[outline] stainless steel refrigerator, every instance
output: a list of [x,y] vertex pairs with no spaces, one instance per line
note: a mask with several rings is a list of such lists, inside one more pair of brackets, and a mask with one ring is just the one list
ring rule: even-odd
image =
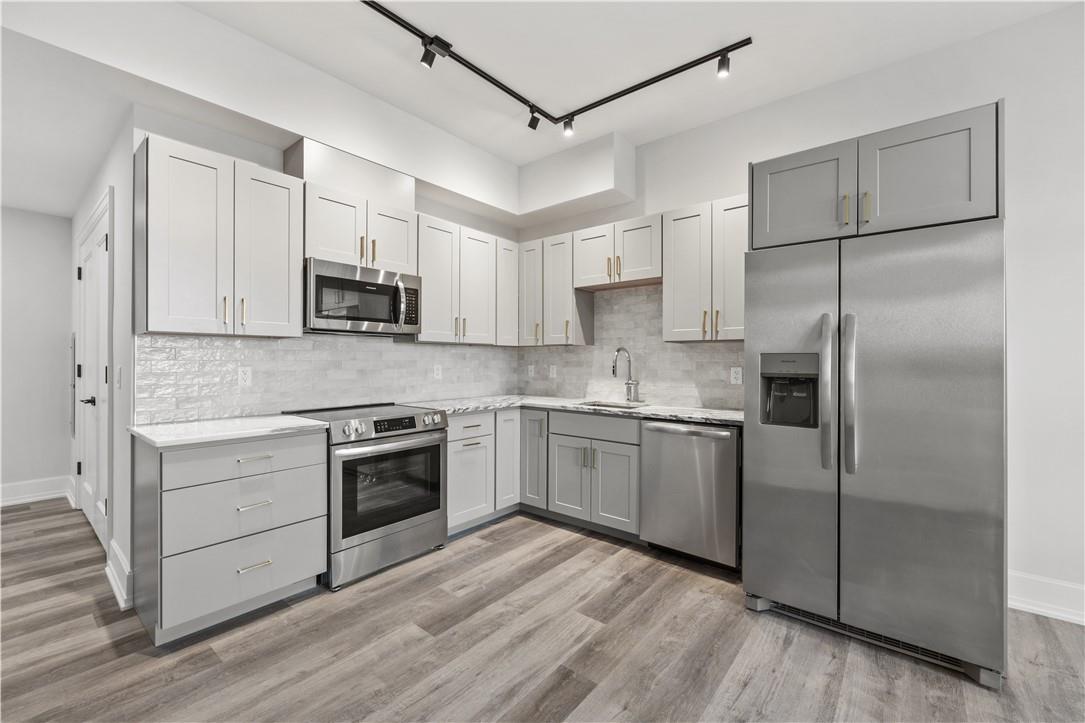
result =
[[1005,666],[1006,635],[1005,526],[1004,260],[1002,220],[981,221],[758,250],[746,254],[746,374],[742,555],[748,607],[772,608],[965,671],[985,685],[999,686]]

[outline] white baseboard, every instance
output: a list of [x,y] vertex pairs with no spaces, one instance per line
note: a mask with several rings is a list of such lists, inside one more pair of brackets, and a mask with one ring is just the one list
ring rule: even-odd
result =
[[1079,625],[1085,625],[1085,585],[1017,571],[1009,570],[1008,575],[1008,607],[1075,623]]
[[73,493],[74,481],[71,475],[60,476],[10,482],[4,482],[0,487],[0,506],[5,506],[24,504],[48,499],[65,498],[75,507]]
[[121,550],[117,547],[115,541],[110,541],[107,553],[107,563],[105,567],[105,573],[113,591],[120,610],[129,610],[133,605],[133,595],[132,590],[133,576],[129,565]]

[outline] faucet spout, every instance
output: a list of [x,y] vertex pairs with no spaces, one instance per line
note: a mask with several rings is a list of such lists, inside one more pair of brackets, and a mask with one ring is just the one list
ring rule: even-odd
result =
[[627,381],[632,381],[632,367],[631,356],[627,348],[620,346],[615,351],[612,364],[612,376],[617,377],[617,369],[619,354],[624,353],[626,357],[628,365],[628,370]]

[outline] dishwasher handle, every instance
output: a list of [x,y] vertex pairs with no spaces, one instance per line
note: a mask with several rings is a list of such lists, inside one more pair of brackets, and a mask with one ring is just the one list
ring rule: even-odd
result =
[[709,427],[683,424],[659,422],[644,422],[643,431],[649,431],[680,435],[699,436],[723,440],[732,439],[733,431],[722,429],[717,429]]

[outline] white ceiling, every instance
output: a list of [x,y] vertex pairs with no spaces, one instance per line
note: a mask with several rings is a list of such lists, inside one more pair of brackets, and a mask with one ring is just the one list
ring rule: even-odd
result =
[[[731,78],[720,81],[710,63],[576,119],[576,143],[615,131],[638,145],[827,83],[855,75],[1055,9],[1060,4],[1031,2],[785,3],[588,2],[390,2],[386,5],[426,32],[443,36],[464,56],[556,115],[750,35],[755,43],[733,55]],[[526,128],[527,110],[458,65],[440,58],[430,71],[420,65],[420,41],[357,1],[339,2],[230,2],[190,3],[191,7],[431,122],[496,155],[520,165],[569,147],[570,141],[545,121],[536,132]]]

